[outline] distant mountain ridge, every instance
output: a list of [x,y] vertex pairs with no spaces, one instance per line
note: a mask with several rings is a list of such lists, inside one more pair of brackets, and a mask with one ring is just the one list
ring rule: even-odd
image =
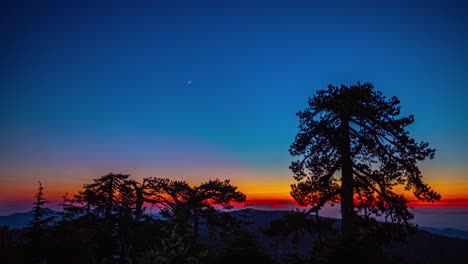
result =
[[[0,216],[0,225],[6,225],[13,229],[20,229],[26,227],[28,223],[31,219],[31,212],[24,212],[22,213],[15,213],[10,215],[4,216]],[[277,211],[257,210],[253,210],[251,214],[254,215],[253,223],[248,229],[258,229],[258,227],[267,225],[270,221],[281,217],[286,211]],[[432,227],[420,227],[419,229],[435,234],[453,238],[458,238],[468,240],[468,231],[464,230],[457,229],[451,228],[445,228],[441,229]],[[53,209],[46,208],[53,216],[60,217],[60,212],[52,210]],[[158,213],[146,214],[156,219],[160,219],[161,217]],[[237,217],[241,217],[240,214],[241,211],[231,211],[232,214]]]
[[[27,212],[17,213],[16,213],[9,215],[4,216],[0,216],[0,226],[5,225],[10,227],[10,229],[18,229],[25,228],[28,224],[28,223],[32,218],[32,211]],[[54,216],[59,220],[61,216],[61,212],[52,210],[53,209],[45,208],[45,210],[49,212],[50,216]],[[153,218],[158,219],[162,218],[161,217],[158,213],[154,213],[152,214],[146,214]]]
[[431,227],[419,227],[419,229],[427,231],[432,233],[449,237],[464,239],[468,239],[468,231],[460,230],[459,229],[447,228],[442,229]]
[[[19,229],[23,228],[27,226],[29,221],[32,219],[32,211],[29,212],[17,213],[5,216],[0,216],[0,225],[4,225],[8,226],[12,229]],[[59,216],[59,212],[53,210],[48,208],[44,209],[49,212],[51,216]]]

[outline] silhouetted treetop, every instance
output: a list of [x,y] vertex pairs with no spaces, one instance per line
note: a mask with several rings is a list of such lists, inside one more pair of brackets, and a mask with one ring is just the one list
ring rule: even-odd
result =
[[[118,246],[120,263],[130,263],[132,249],[135,244],[135,237],[140,227],[147,225],[157,225],[158,220],[153,219],[148,215],[144,215],[147,205],[156,206],[160,209],[160,213],[164,218],[164,226],[185,237],[190,237],[196,243],[201,223],[205,224],[211,229],[215,228],[219,229],[237,224],[236,219],[229,214],[214,207],[219,206],[224,209],[232,209],[232,202],[242,202],[246,201],[246,196],[227,180],[210,180],[197,186],[190,186],[187,182],[154,177],[145,178],[140,181],[130,179],[130,175],[109,173],[96,179],[91,184],[85,184],[72,203],[82,204],[81,209],[86,212],[83,219],[88,219],[87,224],[101,223],[103,234],[118,241]],[[64,215],[71,208],[78,208],[71,204],[64,195]],[[168,241],[176,242],[183,238],[179,238],[175,241]]]
[[108,221],[112,216],[118,210],[120,206],[129,201],[125,195],[130,193],[128,189],[132,187],[126,182],[130,175],[109,173],[110,174],[94,179],[93,183],[84,185],[84,190],[80,191],[76,197],[78,201],[85,204],[88,208],[88,212],[92,208],[94,214],[104,216]]
[[29,223],[29,228],[31,232],[39,231],[43,228],[51,224],[55,217],[50,215],[50,211],[45,208],[44,207],[46,203],[50,203],[44,197],[43,192],[44,188],[39,180],[38,184],[39,184],[38,190],[34,197],[36,201],[33,203],[32,214],[32,219]]
[[[397,222],[406,222],[412,217],[406,208],[407,200],[402,196],[391,191],[395,185],[403,184],[406,190],[411,190],[419,200],[432,202],[441,199],[439,195],[423,182],[421,172],[416,163],[427,158],[433,159],[435,151],[425,142],[417,142],[410,137],[406,127],[414,122],[414,116],[400,117],[400,102],[396,97],[386,98],[369,83],[337,87],[330,85],[327,89],[317,91],[316,95],[308,100],[308,108],[297,113],[300,120],[298,132],[290,149],[290,155],[301,157],[292,163],[290,167],[294,174],[294,178],[300,183],[292,185],[292,196],[302,205],[312,204],[318,210],[328,201],[341,200],[343,223],[342,229],[350,230],[352,225],[356,209],[368,215],[383,215]],[[337,171],[341,171],[341,178],[336,177]]]
[[223,213],[217,211],[213,206],[218,205],[225,209],[232,209],[232,202],[245,202],[246,198],[245,194],[237,190],[237,187],[232,185],[229,180],[222,181],[218,179],[209,181],[193,187],[183,181],[175,181],[164,178],[148,178],[148,189],[147,193],[148,197],[148,202],[162,206],[162,214],[169,218],[176,220],[179,225],[188,227],[192,225],[194,234],[198,234],[199,227],[201,219],[214,220],[212,218],[219,219]]

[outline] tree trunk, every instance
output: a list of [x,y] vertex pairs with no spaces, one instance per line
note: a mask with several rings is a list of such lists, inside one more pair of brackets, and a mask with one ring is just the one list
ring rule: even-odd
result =
[[111,177],[108,184],[107,189],[108,187],[108,196],[106,204],[105,213],[106,220],[109,221],[112,215],[113,204],[114,186],[114,179],[115,178]]
[[89,217],[91,208],[91,204],[88,202],[87,201],[86,208],[86,216]]
[[199,216],[197,211],[195,209],[194,213],[193,224],[193,232],[196,238],[198,238],[199,232]]
[[143,187],[136,187],[136,203],[135,218],[135,222],[138,224],[140,222],[143,212],[144,197],[143,196],[143,188],[145,187],[141,186]]
[[129,210],[128,208],[121,217],[118,230],[119,234],[120,246],[120,263],[122,264],[126,264],[130,263],[129,253],[130,251],[130,247],[129,240],[130,232],[129,221],[131,217]]
[[352,166],[353,164],[351,156],[351,147],[349,131],[349,118],[346,114],[342,117],[342,121],[340,129],[341,131],[341,161],[342,165],[341,204],[342,221],[341,225],[341,229],[344,239],[349,241],[353,238],[354,228],[354,215],[353,190],[353,173]]

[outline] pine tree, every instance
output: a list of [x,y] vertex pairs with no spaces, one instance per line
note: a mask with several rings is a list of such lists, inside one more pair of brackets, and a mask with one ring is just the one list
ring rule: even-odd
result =
[[[400,117],[399,100],[395,97],[388,99],[380,92],[375,90],[373,85],[368,83],[337,87],[330,85],[326,90],[319,90],[315,96],[309,99],[307,108],[297,113],[300,119],[299,130],[290,149],[291,156],[300,156],[299,160],[293,161],[290,167],[298,183],[292,185],[292,196],[301,205],[312,205],[311,212],[322,208],[326,202],[339,200],[341,204],[342,223],[341,230],[346,240],[351,239],[359,227],[359,223],[372,222],[372,217],[379,216],[392,223],[409,225],[412,215],[407,208],[408,202],[403,195],[395,193],[393,189],[395,185],[404,185],[406,190],[412,190],[416,198],[423,201],[433,202],[439,200],[440,196],[424,183],[417,162],[434,157],[435,151],[425,142],[418,143],[410,137],[406,127],[414,122],[414,116]],[[341,178],[337,174],[341,170]]]
[[245,202],[246,198],[245,194],[237,190],[237,187],[231,184],[229,179],[222,181],[218,179],[209,181],[193,187],[184,181],[173,181],[163,178],[148,178],[148,194],[151,199],[147,199],[147,202],[162,206],[161,214],[165,217],[175,222],[179,228],[184,229],[192,228],[192,233],[197,237],[199,233],[199,228],[203,219],[208,224],[214,224],[210,227],[230,222],[226,214],[218,210],[213,206],[219,206],[225,209],[233,209],[232,202],[240,203]]
[[84,209],[80,206],[75,205],[77,199],[69,198],[68,193],[64,193],[66,194],[60,198],[63,198],[62,203],[58,204],[62,207],[61,218],[61,223],[67,222],[71,221],[75,219],[81,214],[83,213]]
[[44,188],[39,180],[38,185],[39,183],[38,191],[34,197],[36,201],[33,203],[32,214],[32,220],[28,222],[28,227],[31,233],[36,233],[40,234],[44,228],[49,226],[53,221],[55,217],[51,216],[51,212],[44,207],[45,204],[50,202],[43,197],[43,192]]
[[29,245],[31,253],[31,258],[38,260],[42,260],[46,258],[47,253],[47,249],[46,243],[48,239],[49,233],[49,229],[54,220],[55,217],[50,214],[52,213],[43,206],[48,202],[43,196],[43,192],[44,188],[39,180],[38,185],[39,183],[38,191],[34,197],[35,201],[33,204],[32,216],[32,220],[28,223],[26,236],[31,239],[31,243]]

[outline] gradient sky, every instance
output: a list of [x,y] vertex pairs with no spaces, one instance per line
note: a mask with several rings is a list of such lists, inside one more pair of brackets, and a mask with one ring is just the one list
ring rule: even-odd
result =
[[307,98],[330,84],[371,82],[386,95],[400,97],[403,115],[414,114],[416,121],[409,129],[415,139],[427,141],[437,150],[435,159],[421,164],[425,180],[443,195],[445,204],[468,204],[468,108],[465,103],[468,96],[468,40],[467,5],[460,1],[387,1],[293,1],[98,1],[12,1],[1,2],[0,83],[0,215],[21,208],[29,208],[39,180],[43,181],[47,198],[54,200],[65,192],[75,192],[84,184],[111,171],[129,173],[136,178],[155,176],[186,180],[194,184],[213,178],[228,178],[254,201],[289,199],[289,185],[294,181],[288,167],[291,160],[288,149],[297,131],[298,118],[294,114],[306,106]]

